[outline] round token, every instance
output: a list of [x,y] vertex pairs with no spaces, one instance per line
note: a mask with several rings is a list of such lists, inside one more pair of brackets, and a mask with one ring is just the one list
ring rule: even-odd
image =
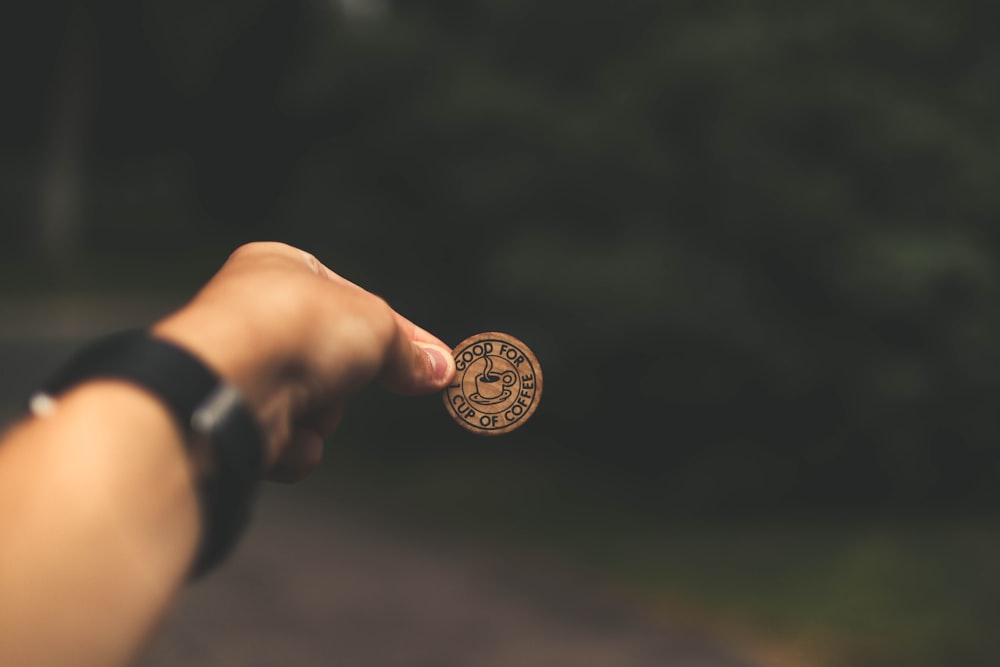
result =
[[542,372],[537,358],[523,342],[507,334],[495,332],[486,332],[469,337],[454,348],[456,375],[452,383],[443,393],[444,402],[448,411],[457,423],[476,434],[495,435],[510,432],[528,420],[538,406],[542,389]]

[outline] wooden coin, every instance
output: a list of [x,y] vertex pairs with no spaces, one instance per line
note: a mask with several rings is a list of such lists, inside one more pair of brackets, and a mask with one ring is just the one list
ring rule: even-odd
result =
[[458,424],[475,433],[485,435],[497,435],[512,431],[527,421],[537,408],[542,393],[542,374],[540,365],[534,353],[520,340],[507,334],[496,332],[486,332],[469,337],[453,349],[457,372],[454,381],[443,393],[444,403],[449,413]]

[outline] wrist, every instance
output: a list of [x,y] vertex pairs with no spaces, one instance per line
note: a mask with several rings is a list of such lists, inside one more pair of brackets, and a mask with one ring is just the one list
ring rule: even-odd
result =
[[126,330],[109,335],[86,346],[54,372],[31,397],[28,409],[37,416],[46,417],[52,414],[57,401],[80,384],[103,378],[130,383],[156,398],[171,415],[198,473],[198,484],[203,517],[203,536],[193,572],[196,577],[216,566],[235,545],[248,520],[255,488],[261,474],[265,450],[259,423],[246,404],[238,388],[211,368],[191,350],[143,330]]
[[197,300],[154,324],[150,330],[152,335],[180,346],[196,356],[221,377],[239,389],[245,403],[254,414],[263,431],[265,449],[264,456],[265,468],[270,468],[279,457],[287,431],[289,378],[296,367],[294,352],[297,348],[287,337],[287,332],[299,330],[291,313],[253,316],[244,310],[238,310],[229,316],[224,315],[230,310],[223,307],[218,299]]
[[189,306],[154,324],[149,330],[152,335],[185,348],[198,357],[221,377],[237,386],[244,394],[248,402],[255,403],[257,398],[267,392],[267,379],[275,362],[275,357],[268,349],[266,336],[256,335],[252,327],[203,312],[196,306]]

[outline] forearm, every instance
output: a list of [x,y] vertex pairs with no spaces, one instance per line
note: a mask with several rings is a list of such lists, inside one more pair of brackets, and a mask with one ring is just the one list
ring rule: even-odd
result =
[[88,382],[60,398],[54,414],[25,421],[0,441],[0,665],[123,665],[133,658],[166,609],[186,575],[197,542],[199,523],[193,473],[178,430],[164,406],[150,394],[123,382]]

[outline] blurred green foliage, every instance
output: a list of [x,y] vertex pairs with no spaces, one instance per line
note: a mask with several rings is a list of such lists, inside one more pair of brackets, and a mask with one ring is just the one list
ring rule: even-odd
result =
[[[546,394],[532,425],[504,441],[511,453],[623,480],[616,497],[648,506],[710,511],[830,506],[848,508],[992,507],[999,500],[996,404],[1000,374],[997,213],[1000,209],[1000,53],[995,42],[998,8],[975,0],[869,3],[528,2],[524,0],[352,3],[119,0],[5,8],[3,61],[30,64],[6,75],[0,201],[8,215],[1,252],[8,257],[37,258],[30,203],[32,165],[42,161],[60,28],[78,19],[95,38],[99,74],[87,145],[81,261],[84,273],[123,253],[162,266],[224,253],[244,239],[279,239],[311,249],[332,267],[389,298],[401,311],[454,342],[484,328],[507,330],[535,347],[547,375]],[[401,405],[395,420],[357,419],[372,456],[390,463],[469,448],[468,437],[427,421],[425,403]],[[383,408],[360,405],[360,416]]]

